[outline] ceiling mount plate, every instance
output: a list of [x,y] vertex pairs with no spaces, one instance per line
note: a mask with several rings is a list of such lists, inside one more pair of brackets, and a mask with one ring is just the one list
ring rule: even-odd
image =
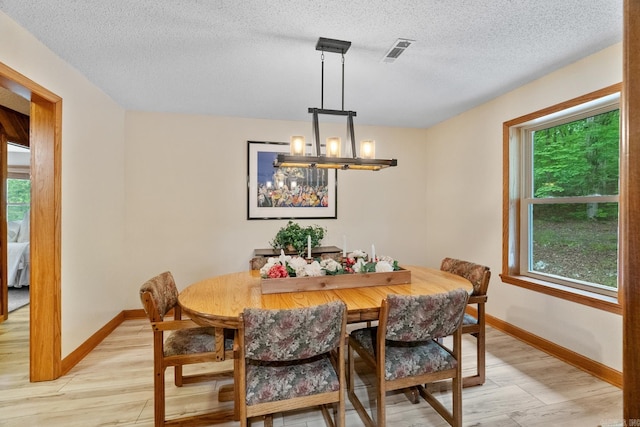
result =
[[316,45],[316,50],[332,52],[345,54],[351,46],[351,41],[346,41],[326,38],[320,37]]

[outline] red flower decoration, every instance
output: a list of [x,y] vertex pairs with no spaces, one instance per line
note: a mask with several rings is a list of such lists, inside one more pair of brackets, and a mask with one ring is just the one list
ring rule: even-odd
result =
[[356,259],[355,258],[351,258],[348,257],[344,258],[344,263],[346,267],[350,267],[354,265],[356,263]]
[[289,277],[287,270],[283,265],[279,264],[275,264],[269,269],[268,274],[267,272],[269,278],[278,278]]

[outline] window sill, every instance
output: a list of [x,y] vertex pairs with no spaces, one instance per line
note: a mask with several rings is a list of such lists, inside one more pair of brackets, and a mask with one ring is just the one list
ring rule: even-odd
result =
[[502,282],[517,286],[580,304],[586,305],[594,308],[610,312],[615,314],[622,315],[622,308],[617,298],[602,295],[595,293],[569,287],[524,276],[512,276],[500,274]]

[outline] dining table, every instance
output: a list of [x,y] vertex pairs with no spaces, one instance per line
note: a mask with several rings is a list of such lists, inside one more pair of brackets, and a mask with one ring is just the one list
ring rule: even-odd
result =
[[[183,311],[195,322],[203,326],[228,329],[237,329],[240,315],[245,308],[280,309],[290,309],[318,305],[336,300],[342,300],[347,306],[347,323],[365,322],[377,320],[382,300],[389,294],[412,295],[421,295],[447,292],[457,288],[463,288],[471,293],[473,285],[463,277],[437,269],[413,265],[402,266],[402,268],[411,272],[411,283],[403,284],[367,286],[349,288],[338,288],[298,292],[290,292],[267,294],[262,293],[260,270],[250,270],[215,276],[189,285],[179,293],[179,303]],[[367,281],[367,275],[377,273],[363,273],[363,281]]]
[[[178,300],[183,312],[199,325],[216,328],[216,361],[225,360],[224,329],[238,330],[239,318],[245,308],[280,309],[289,309],[313,306],[341,299],[347,305],[347,322],[351,324],[378,320],[382,300],[389,294],[410,295],[423,295],[440,293],[462,288],[471,293],[473,288],[471,282],[460,276],[437,269],[413,265],[402,265],[401,268],[411,272],[410,283],[401,284],[366,286],[347,288],[337,288],[298,292],[262,293],[260,270],[249,270],[216,276],[191,284],[179,293]],[[234,384],[220,386],[218,397],[220,401],[229,401],[237,399],[236,388]],[[363,275],[363,284],[367,281],[368,275],[377,273],[354,273]]]

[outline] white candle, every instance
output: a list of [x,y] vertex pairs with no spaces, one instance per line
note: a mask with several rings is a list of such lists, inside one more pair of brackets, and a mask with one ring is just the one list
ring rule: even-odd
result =
[[281,249],[280,255],[279,260],[280,258],[280,262],[284,267],[285,263],[285,254],[284,249]]
[[375,262],[376,255],[375,252],[375,248],[374,244],[372,244],[371,249],[371,262]]
[[346,235],[343,235],[343,258],[346,258],[347,256],[347,248],[346,250],[347,244],[346,239]]
[[307,237],[308,254],[308,258],[311,259],[311,237],[309,234]]

